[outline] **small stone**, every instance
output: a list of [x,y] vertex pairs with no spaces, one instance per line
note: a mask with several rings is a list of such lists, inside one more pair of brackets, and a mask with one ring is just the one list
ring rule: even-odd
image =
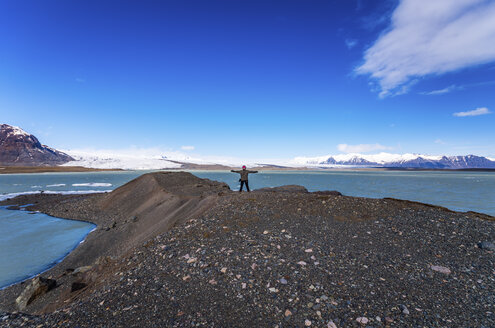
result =
[[185,281],[189,281],[191,278],[191,276],[189,275],[187,275],[183,277],[182,280]]
[[293,314],[292,313],[291,311],[287,309],[285,312],[285,316],[287,317]]
[[278,290],[276,288],[272,287],[268,289],[270,290],[269,291],[273,293],[276,293]]
[[323,301],[327,301],[328,299],[329,298],[325,295],[323,295],[319,298]]
[[337,328],[336,324],[332,321],[329,321],[327,324],[327,328]]
[[217,283],[217,281],[213,279],[212,279],[208,281],[210,282],[209,283],[212,285],[216,285]]
[[434,271],[435,271],[446,274],[450,274],[451,272],[451,270],[449,268],[441,266],[437,266],[433,265],[430,268]]
[[363,317],[359,317],[355,320],[359,323],[362,324],[367,324],[369,320],[367,319],[369,318]]
[[495,251],[495,244],[492,242],[488,241],[485,241],[478,243],[478,247],[482,249],[485,249],[491,251]]
[[385,321],[388,323],[391,323],[395,321],[393,319],[389,317],[385,317]]
[[305,326],[307,327],[311,326],[312,322],[310,320],[306,319],[305,322]]
[[400,305],[400,309],[401,309],[403,314],[407,315],[411,314],[410,313],[408,309],[405,305]]
[[87,285],[86,283],[82,282],[73,282],[71,286],[71,292],[74,292],[81,289],[85,288]]
[[227,272],[227,268],[225,267],[224,267],[220,270],[222,273],[226,273]]
[[308,265],[307,264],[307,263],[303,261],[300,261],[296,263],[299,265],[304,266]]
[[312,308],[314,305],[315,304],[311,302],[307,304],[307,306],[308,308]]
[[381,317],[380,316],[376,316],[375,319],[377,322],[381,322]]
[[286,279],[282,278],[281,277],[280,282],[281,284],[286,285],[288,283]]
[[91,270],[92,266],[81,266],[83,267],[79,267],[75,269],[72,273],[72,275],[75,275],[79,273],[83,273],[88,271]]
[[269,232],[270,231],[266,230],[262,233],[265,235],[269,233]]
[[242,283],[241,285],[242,289],[246,289],[247,285],[246,283]]
[[311,253],[314,251],[311,249],[306,249],[305,252],[307,253]]

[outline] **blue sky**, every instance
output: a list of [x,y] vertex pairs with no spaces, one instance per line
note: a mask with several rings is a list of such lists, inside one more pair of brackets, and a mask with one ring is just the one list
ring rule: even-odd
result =
[[0,122],[19,126],[36,135],[44,143],[60,149],[92,148],[96,149],[157,148],[203,155],[230,156],[240,158],[287,158],[353,152],[370,153],[381,152],[495,156],[495,0],[406,0],[400,1],[366,0],[202,1],[24,1],[6,0],[0,2]]

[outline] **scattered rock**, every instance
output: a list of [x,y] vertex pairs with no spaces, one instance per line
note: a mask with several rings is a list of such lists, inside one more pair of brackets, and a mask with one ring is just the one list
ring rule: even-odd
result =
[[407,315],[411,314],[410,313],[408,309],[405,305],[400,305],[400,308],[403,314]]
[[305,322],[305,326],[308,327],[312,325],[312,322],[310,320],[306,319]]
[[332,321],[332,320],[327,323],[327,328],[337,328],[336,324]]

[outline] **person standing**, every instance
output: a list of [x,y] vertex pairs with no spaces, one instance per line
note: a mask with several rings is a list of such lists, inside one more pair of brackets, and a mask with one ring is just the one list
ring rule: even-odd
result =
[[258,173],[258,171],[254,171],[248,170],[247,171],[246,166],[242,166],[242,170],[231,170],[231,172],[240,174],[240,178],[239,180],[241,184],[240,183],[240,187],[239,192],[242,192],[243,186],[245,185],[248,192],[250,192],[249,186],[248,183],[248,174],[251,173]]

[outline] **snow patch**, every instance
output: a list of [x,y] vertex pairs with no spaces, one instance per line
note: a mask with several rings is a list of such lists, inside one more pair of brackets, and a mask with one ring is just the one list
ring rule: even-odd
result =
[[93,183],[80,183],[72,184],[72,186],[77,187],[82,187],[80,186],[89,187],[109,187],[113,185],[110,183],[99,183],[95,182]]

